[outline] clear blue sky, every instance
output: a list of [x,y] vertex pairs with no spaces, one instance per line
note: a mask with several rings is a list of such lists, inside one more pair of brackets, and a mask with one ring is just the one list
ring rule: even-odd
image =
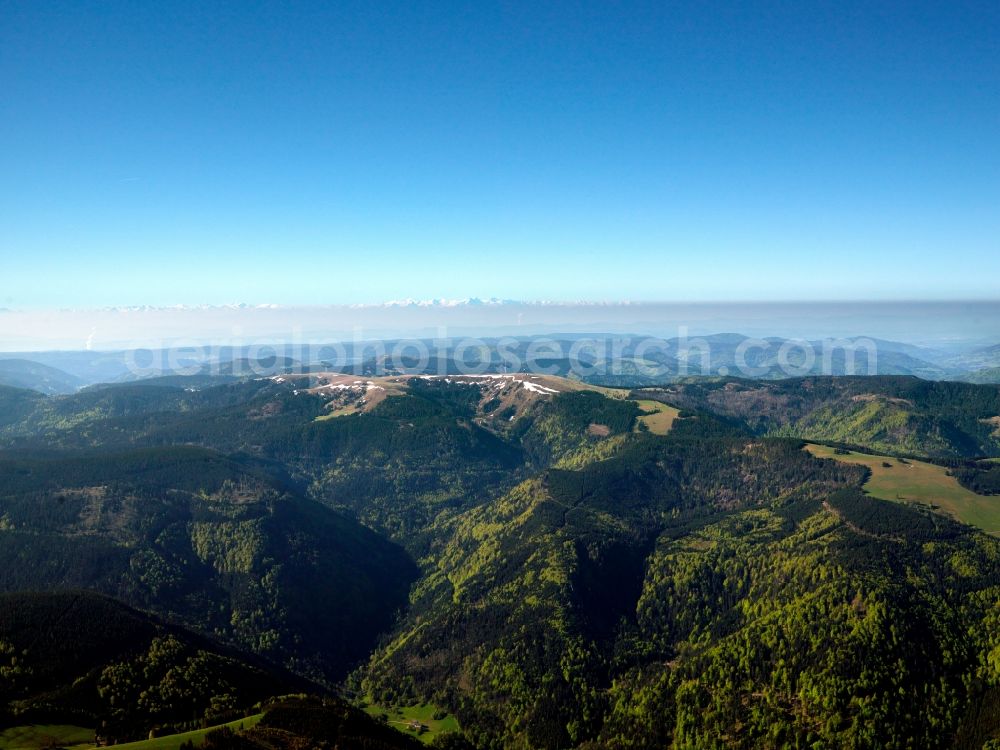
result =
[[0,308],[245,302],[299,304],[373,302],[396,298],[488,296],[522,299],[759,300],[1000,297],[1000,3],[989,2],[523,3],[233,2],[26,2],[0,1]]

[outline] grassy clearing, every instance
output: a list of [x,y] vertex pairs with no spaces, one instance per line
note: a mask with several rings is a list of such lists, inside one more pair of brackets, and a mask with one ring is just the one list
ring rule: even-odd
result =
[[75,748],[92,747],[95,739],[93,730],[82,727],[70,725],[32,725],[10,728],[0,732],[0,750],[35,750],[39,748],[54,747]]
[[335,418],[358,413],[362,410],[355,405],[351,404],[346,406],[335,409],[330,411],[326,414],[315,417],[314,421],[318,422],[331,420]]
[[[364,706],[364,710],[370,715],[374,717],[386,716],[390,726],[417,737],[427,745],[438,735],[450,732],[460,732],[460,725],[454,716],[449,714],[440,719],[433,718],[440,710],[438,706],[429,703],[406,707],[385,707],[371,704]],[[422,733],[411,726],[421,725],[427,728]]]
[[658,435],[664,435],[668,433],[679,413],[678,409],[658,401],[648,400],[636,400],[643,413],[637,420],[646,426],[650,433]]
[[129,743],[125,743],[114,746],[116,750],[178,750],[183,743],[190,741],[197,747],[203,743],[206,735],[215,730],[225,727],[235,730],[248,729],[258,724],[264,714],[260,713],[255,715],[223,724],[182,733]]
[[590,390],[601,394],[608,398],[619,400],[626,400],[630,394],[630,390],[625,388],[615,388],[581,383],[570,379],[560,378],[562,388],[566,391],[566,383],[574,384],[574,387],[569,390]]
[[869,494],[880,499],[923,504],[950,515],[960,521],[977,527],[991,534],[1000,535],[1000,497],[979,495],[961,486],[953,476],[949,476],[945,467],[909,459],[904,463],[896,458],[852,452],[842,455],[835,454],[834,448],[808,443],[805,448],[816,457],[833,459],[867,466],[871,471],[871,477],[864,487]]

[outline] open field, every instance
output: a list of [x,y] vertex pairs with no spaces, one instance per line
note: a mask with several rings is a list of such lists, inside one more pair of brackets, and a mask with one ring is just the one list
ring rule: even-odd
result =
[[[383,715],[387,716],[389,725],[402,731],[416,736],[427,745],[438,735],[450,732],[457,732],[461,730],[456,718],[450,714],[441,719],[433,718],[440,708],[433,704],[421,704],[416,706],[392,708],[388,708],[377,705],[368,705],[363,708],[370,716],[377,717]],[[411,723],[421,724],[428,728],[422,733],[410,728]]]
[[678,409],[658,401],[648,400],[638,400],[637,403],[644,414],[637,420],[646,426],[650,433],[658,435],[664,435],[668,433],[679,413]]
[[75,748],[92,747],[94,742],[94,730],[70,725],[30,725],[10,728],[0,732],[0,750],[35,750],[39,748],[54,747]]
[[363,409],[357,405],[351,404],[342,407],[330,410],[327,414],[317,416],[314,421],[320,422],[325,421],[339,417],[346,416],[353,414],[360,413]]
[[957,520],[977,527],[991,534],[1000,535],[1000,497],[979,495],[961,486],[953,476],[949,476],[944,467],[920,461],[908,460],[904,463],[896,458],[852,452],[839,456],[831,447],[807,443],[806,449],[815,456],[868,466],[872,476],[863,488],[872,496],[885,500],[920,503],[952,516]]
[[263,718],[263,713],[223,724],[196,730],[140,741],[115,745],[116,750],[178,750],[183,743],[191,741],[195,747],[202,745],[206,734],[223,727],[228,727],[234,730],[247,729],[256,725]]

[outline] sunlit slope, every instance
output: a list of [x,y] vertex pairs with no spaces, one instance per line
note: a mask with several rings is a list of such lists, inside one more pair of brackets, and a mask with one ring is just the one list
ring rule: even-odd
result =
[[872,473],[863,488],[874,497],[886,500],[923,504],[946,513],[960,521],[980,528],[992,534],[1000,534],[1000,496],[986,496],[977,494],[961,486],[945,467],[915,460],[900,460],[893,457],[852,452],[838,453],[831,447],[808,443],[806,449],[815,456],[866,466]]
[[996,429],[996,420],[1000,415],[1000,386],[925,381],[909,377],[881,376],[877,377],[812,377],[769,382],[728,378],[697,378],[656,389],[643,389],[643,393],[683,409],[708,411],[722,416],[738,419],[758,434],[798,437],[808,440],[863,446],[877,452],[942,457],[1000,456],[1000,436]]

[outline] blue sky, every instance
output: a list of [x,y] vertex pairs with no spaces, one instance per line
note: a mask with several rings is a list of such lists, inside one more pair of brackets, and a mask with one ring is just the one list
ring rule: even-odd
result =
[[570,300],[747,300],[996,298],[1000,266],[1000,8],[996,2],[756,3],[266,3],[0,1],[0,307],[29,308],[228,303],[324,304],[467,296]]

